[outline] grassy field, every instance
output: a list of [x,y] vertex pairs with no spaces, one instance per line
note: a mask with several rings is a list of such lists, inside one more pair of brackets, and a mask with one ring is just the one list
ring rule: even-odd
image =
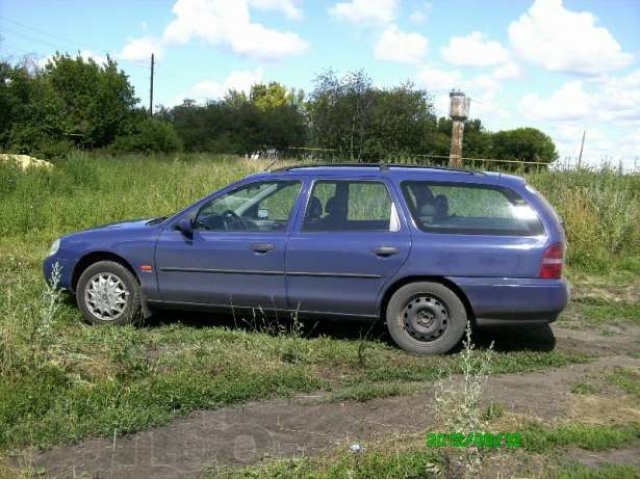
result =
[[[460,355],[424,359],[406,354],[389,343],[381,327],[371,330],[359,324],[332,326],[302,324],[290,319],[279,324],[259,317],[237,321],[208,315],[166,314],[139,328],[91,328],[85,325],[73,303],[44,288],[39,265],[51,242],[61,234],[124,219],[150,217],[172,213],[208,193],[263,167],[236,158],[187,156],[172,158],[97,158],[77,153],[50,170],[32,169],[26,172],[0,164],[0,475],[4,455],[30,447],[48,448],[94,436],[111,438],[165,424],[196,409],[212,409],[235,403],[296,395],[305,392],[324,392],[326,402],[357,401],[424,392],[433,381],[463,371]],[[637,295],[640,271],[640,174],[622,175],[612,170],[540,173],[527,174],[529,182],[546,196],[565,219],[570,239],[568,275],[577,287],[576,301],[566,315],[567,323],[605,330],[611,325],[639,325],[640,311]],[[374,452],[354,467],[352,457],[307,458],[273,463],[225,474],[255,476],[409,476],[418,471],[438,474],[442,459],[411,444],[406,448]],[[521,348],[496,348],[491,374],[544,371],[594,360],[595,354],[583,351]],[[601,434],[569,427],[557,432],[549,426],[538,427],[538,446],[528,449],[533,456],[547,454],[553,445],[572,445]],[[628,395],[637,395],[637,377],[625,370],[617,370],[607,377]],[[605,466],[600,474],[637,474],[637,470],[622,470]],[[622,424],[620,434],[626,439],[638,437],[638,431]],[[572,469],[558,462],[553,474],[564,475]]]

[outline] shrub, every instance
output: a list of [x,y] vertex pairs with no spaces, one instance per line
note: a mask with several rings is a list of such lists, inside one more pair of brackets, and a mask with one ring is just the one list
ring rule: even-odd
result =
[[115,153],[123,153],[127,152],[138,153],[171,153],[181,150],[181,142],[172,124],[155,119],[145,119],[138,124],[135,128],[135,132],[125,136],[118,137],[111,146],[111,150]]

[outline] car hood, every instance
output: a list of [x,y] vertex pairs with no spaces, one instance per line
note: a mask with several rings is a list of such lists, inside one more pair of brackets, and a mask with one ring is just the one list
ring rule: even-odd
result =
[[139,219],[113,223],[93,227],[65,235],[64,238],[71,239],[81,239],[88,235],[92,236],[96,234],[104,233],[129,232],[142,231],[158,225],[158,223],[153,221],[155,219]]
[[90,228],[84,231],[108,230],[123,229],[137,229],[147,227],[147,225],[153,219],[148,218],[144,219],[138,219],[119,222],[98,226]]

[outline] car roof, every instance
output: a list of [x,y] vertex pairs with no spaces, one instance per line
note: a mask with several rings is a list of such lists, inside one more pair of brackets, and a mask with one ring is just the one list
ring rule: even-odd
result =
[[312,164],[292,165],[278,169],[253,175],[251,177],[264,177],[281,176],[300,178],[333,177],[348,178],[371,177],[389,177],[398,181],[409,180],[424,180],[505,185],[522,185],[526,183],[522,177],[496,172],[484,171],[446,167],[408,164],[386,164]]

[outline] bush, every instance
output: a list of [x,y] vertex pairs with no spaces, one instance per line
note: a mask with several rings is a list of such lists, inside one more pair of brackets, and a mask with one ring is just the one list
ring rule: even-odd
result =
[[68,139],[59,139],[49,134],[39,127],[35,127],[28,125],[17,125],[13,127],[10,136],[10,151],[20,154],[24,154],[47,160],[57,160],[66,157],[74,148],[73,142]]
[[111,151],[115,153],[171,153],[181,150],[181,142],[172,124],[155,119],[145,119],[138,124],[135,128],[135,132],[125,136],[118,137],[111,146]]

